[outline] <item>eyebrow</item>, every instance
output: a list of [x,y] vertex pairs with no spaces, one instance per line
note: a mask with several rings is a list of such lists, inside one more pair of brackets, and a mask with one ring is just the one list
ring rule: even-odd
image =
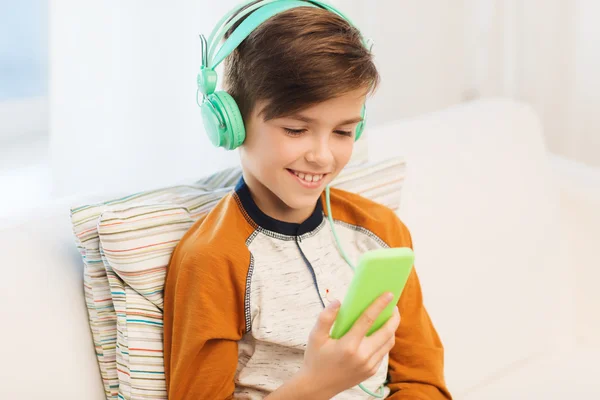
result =
[[[299,114],[296,114],[285,117],[286,118],[293,119],[308,123],[314,123],[316,120],[312,118]],[[361,117],[356,117],[346,120],[340,121],[340,122],[336,124],[336,126],[347,125],[361,122],[364,119]]]

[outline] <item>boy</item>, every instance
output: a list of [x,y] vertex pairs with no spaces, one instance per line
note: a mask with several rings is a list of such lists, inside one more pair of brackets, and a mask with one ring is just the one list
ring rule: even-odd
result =
[[[376,88],[379,78],[369,50],[362,44],[360,33],[336,13],[317,7],[296,7],[274,15],[251,32],[225,61],[226,87],[240,109],[246,133],[240,154],[243,176],[236,189],[187,232],[174,253],[166,278],[164,310],[164,341],[165,369],[170,400],[191,399],[363,399],[371,397],[355,385],[361,384],[375,393],[379,387],[391,399],[451,399],[443,378],[443,347],[423,305],[420,284],[413,268],[394,315],[376,334],[366,337],[367,330],[390,299],[384,295],[371,306],[344,337],[336,341],[329,337],[330,328],[353,273],[337,250],[332,231],[324,216],[323,191],[349,161],[366,96]],[[358,196],[339,190],[331,190],[331,206],[341,243],[350,257],[356,259],[362,252],[382,247],[412,247],[409,232],[391,210]]]

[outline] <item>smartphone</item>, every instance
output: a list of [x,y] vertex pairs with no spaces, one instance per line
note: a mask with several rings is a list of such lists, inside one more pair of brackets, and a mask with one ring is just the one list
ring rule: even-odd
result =
[[361,255],[353,278],[340,308],[330,336],[337,340],[347,333],[356,321],[369,306],[379,297],[386,292],[394,293],[394,298],[377,318],[367,334],[369,336],[380,328],[391,317],[410,274],[414,261],[414,254],[411,248],[401,247],[403,248],[386,248],[369,251]]

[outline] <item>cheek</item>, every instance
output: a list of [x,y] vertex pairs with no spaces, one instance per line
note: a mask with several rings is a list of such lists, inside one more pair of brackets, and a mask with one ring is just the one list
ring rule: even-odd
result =
[[286,167],[291,163],[296,161],[304,155],[308,142],[303,138],[292,138],[283,133],[278,129],[272,129],[266,137],[264,145],[265,151],[265,160],[269,160],[273,165],[273,167]]
[[291,163],[295,162],[299,159],[304,157],[305,151],[304,146],[301,139],[295,139],[289,140],[289,139],[281,142],[277,148],[277,152],[273,151],[273,156],[277,158],[284,166]]
[[246,140],[244,144],[246,152],[255,160],[259,162],[264,159],[270,157],[272,152],[268,150],[273,147],[274,143],[273,140],[275,139],[269,129],[265,127],[259,127],[247,133]]
[[263,170],[267,171],[270,169],[274,172],[273,168],[284,167],[297,159],[302,152],[302,146],[296,140],[292,140],[275,128],[264,128],[259,134],[255,136],[248,147],[249,152],[251,152],[253,161]]
[[334,156],[337,164],[340,169],[344,167],[349,161],[352,155],[353,150],[354,146],[354,140],[348,140],[336,147],[336,151],[334,152]]

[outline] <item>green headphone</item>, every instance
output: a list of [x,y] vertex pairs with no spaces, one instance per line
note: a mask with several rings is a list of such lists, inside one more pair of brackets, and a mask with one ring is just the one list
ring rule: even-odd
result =
[[[224,16],[217,24],[207,41],[204,36],[200,35],[202,46],[202,65],[197,77],[197,102],[200,107],[204,126],[211,142],[214,146],[232,150],[240,146],[245,141],[245,129],[243,119],[238,107],[233,97],[224,91],[215,91],[217,80],[215,69],[250,33],[266,20],[279,13],[295,7],[319,7],[335,13],[354,26],[348,18],[332,6],[323,1],[309,0],[262,0],[248,7],[230,20],[231,16],[253,1],[239,5]],[[359,139],[363,132],[366,119],[366,107],[363,106],[361,116],[363,120],[356,126],[355,140]],[[217,46],[227,31],[238,21],[248,16],[235,30],[217,51]],[[201,104],[198,100],[200,92],[203,98]],[[370,48],[369,42],[364,42],[365,47]]]

